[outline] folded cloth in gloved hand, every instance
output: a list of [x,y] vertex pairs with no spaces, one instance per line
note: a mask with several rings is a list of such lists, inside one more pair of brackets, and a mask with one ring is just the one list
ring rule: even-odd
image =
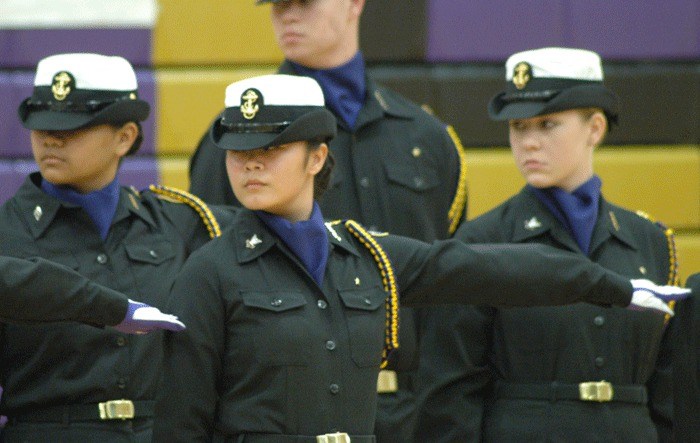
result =
[[159,329],[164,329],[174,331],[180,331],[185,329],[185,325],[175,316],[162,313],[159,309],[146,304],[129,299],[129,304],[126,316],[122,322],[112,327],[121,332],[133,334],[144,334]]
[[633,296],[629,308],[636,310],[656,310],[666,314],[674,315],[673,311],[667,304],[668,302],[685,299],[691,295],[691,290],[687,288],[682,288],[674,286],[660,286],[648,280],[642,279],[633,279],[631,282],[633,286]]

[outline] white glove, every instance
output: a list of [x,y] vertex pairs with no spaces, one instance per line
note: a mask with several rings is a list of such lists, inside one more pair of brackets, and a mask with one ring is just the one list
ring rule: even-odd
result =
[[129,300],[129,306],[124,320],[113,328],[123,333],[138,334],[145,334],[157,329],[164,329],[174,331],[180,331],[185,329],[185,325],[175,316],[162,313],[159,309],[137,301]]
[[634,288],[632,300],[628,308],[636,310],[656,310],[669,315],[674,316],[673,310],[666,304],[671,301],[684,299],[690,296],[691,290],[687,288],[682,288],[674,286],[660,286],[648,280],[642,279],[633,279],[631,282]]

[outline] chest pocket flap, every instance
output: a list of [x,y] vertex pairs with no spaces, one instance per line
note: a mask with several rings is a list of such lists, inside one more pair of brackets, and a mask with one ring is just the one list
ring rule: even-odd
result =
[[302,307],[307,303],[302,293],[296,292],[242,292],[242,297],[244,305],[251,308],[256,308],[276,312],[281,312]]
[[417,192],[423,191],[434,188],[440,184],[440,180],[436,171],[432,168],[426,165],[421,165],[421,167],[416,167],[416,165],[392,163],[386,165],[387,176],[390,181],[403,186]]
[[343,303],[347,308],[368,311],[373,311],[384,305],[387,295],[385,291],[378,287],[367,289],[361,289],[339,290],[339,295]]
[[167,260],[171,259],[176,255],[172,245],[168,242],[164,241],[159,242],[143,243],[136,243],[124,245],[128,256],[131,260],[156,265],[162,263]]

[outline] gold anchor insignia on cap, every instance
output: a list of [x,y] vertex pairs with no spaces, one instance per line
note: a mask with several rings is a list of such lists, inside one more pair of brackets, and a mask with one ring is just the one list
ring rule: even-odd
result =
[[247,249],[254,249],[257,245],[262,243],[262,241],[258,238],[257,234],[254,234],[251,238],[247,239],[246,240],[245,244]]
[[241,112],[245,118],[249,120],[253,119],[259,110],[259,105],[254,103],[259,99],[259,95],[252,89],[248,89],[241,97],[242,103],[240,107]]
[[531,79],[531,67],[528,63],[524,62],[519,62],[514,68],[514,72],[512,81],[516,88],[519,90],[523,89]]
[[532,231],[542,226],[541,222],[536,218],[538,217],[533,217],[530,219],[525,221],[524,224],[525,228],[531,231]]
[[40,220],[43,214],[43,210],[42,209],[40,206],[36,206],[34,209],[33,214],[34,217],[37,222]]
[[65,71],[61,71],[55,75],[53,81],[51,89],[52,93],[56,100],[60,101],[64,100],[71,92],[73,88],[69,85],[74,82],[73,76],[69,73]]

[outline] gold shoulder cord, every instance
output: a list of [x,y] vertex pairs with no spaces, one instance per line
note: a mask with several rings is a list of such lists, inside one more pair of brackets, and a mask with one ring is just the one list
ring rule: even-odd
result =
[[[642,211],[636,211],[637,215],[653,223],[663,231],[666,237],[669,251],[669,271],[667,284],[672,285],[679,285],[678,264],[677,253],[675,243],[675,238],[673,230],[662,223],[657,221],[648,214]],[[669,306],[673,309],[675,306],[675,301],[670,301]],[[670,316],[666,314],[666,321],[670,321]]]
[[398,292],[393,269],[389,259],[383,250],[370,233],[365,230],[361,225],[352,220],[347,220],[344,224],[350,233],[354,235],[370,252],[377,263],[381,274],[385,291],[389,293],[385,302],[386,310],[385,335],[385,345],[382,354],[382,360],[380,368],[385,368],[388,363],[388,356],[390,351],[399,347],[398,338],[398,309],[399,305]]
[[460,172],[456,191],[454,199],[448,213],[448,218],[450,221],[449,233],[453,234],[456,230],[462,218],[462,214],[466,211],[467,195],[466,183],[467,181],[467,170],[466,153],[459,137],[455,130],[452,126],[447,126],[447,131],[455,146],[460,160]]
[[198,214],[204,223],[209,233],[210,238],[215,238],[221,236],[221,230],[216,218],[207,205],[199,198],[191,193],[167,186],[159,185],[150,185],[149,189],[154,193],[179,202],[186,204],[194,209]]

